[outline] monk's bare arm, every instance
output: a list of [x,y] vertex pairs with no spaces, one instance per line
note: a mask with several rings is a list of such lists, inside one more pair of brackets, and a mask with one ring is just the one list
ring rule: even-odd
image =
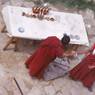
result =
[[94,65],[89,65],[88,68],[90,69],[94,69],[95,67]]
[[77,54],[88,54],[92,52],[94,50],[91,48],[85,51],[77,51]]
[[70,51],[72,52],[67,52],[63,53],[63,57],[71,57],[75,55],[77,53],[74,51]]

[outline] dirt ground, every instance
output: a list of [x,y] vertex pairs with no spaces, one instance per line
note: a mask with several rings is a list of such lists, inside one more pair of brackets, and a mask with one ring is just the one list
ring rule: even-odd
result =
[[[14,78],[16,79],[23,93],[23,95],[95,95],[95,83],[93,86],[93,92],[89,92],[88,89],[83,86],[81,82],[71,80],[67,75],[64,77],[59,78],[54,80],[49,81],[39,80],[35,78],[29,76],[28,71],[25,67],[24,62],[25,64],[25,60],[29,57],[30,53],[32,54],[35,50],[37,47],[37,45],[33,46],[31,43],[31,40],[29,40],[21,39],[19,42],[19,49],[16,53],[13,49],[14,47],[14,45],[10,45],[8,49],[9,50],[3,51],[3,48],[8,40],[10,39],[6,34],[6,32],[2,33],[0,31],[0,95],[21,95],[21,93],[17,86],[15,81]],[[95,19],[93,11],[88,9],[84,10],[70,9],[66,8],[63,6],[58,5],[54,6],[50,5],[50,7],[54,10],[69,12],[81,14],[83,16],[87,32],[88,32],[88,36],[90,44],[90,46],[95,42]],[[0,9],[1,11],[3,7],[7,5],[11,5],[20,6],[30,7],[34,5],[33,2],[27,2],[23,0],[0,0]],[[79,56],[77,59],[71,60],[70,61],[72,65],[70,66],[72,67],[77,63],[80,61],[83,56]],[[0,28],[1,30],[4,24],[1,12],[0,13]],[[88,49],[89,47],[83,47],[85,46],[79,48],[79,50],[83,49]]]

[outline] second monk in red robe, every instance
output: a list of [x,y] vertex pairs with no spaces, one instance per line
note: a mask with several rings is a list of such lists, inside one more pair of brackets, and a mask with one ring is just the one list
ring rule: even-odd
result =
[[89,54],[75,67],[70,71],[70,76],[72,79],[81,81],[85,87],[86,86],[91,92],[92,88],[92,84],[94,83],[95,79],[95,43],[94,46],[85,53],[87,53],[88,51]]

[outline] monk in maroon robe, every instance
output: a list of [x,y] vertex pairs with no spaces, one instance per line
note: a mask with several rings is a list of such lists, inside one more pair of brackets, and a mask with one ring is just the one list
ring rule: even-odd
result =
[[85,87],[86,86],[91,92],[92,88],[92,85],[95,80],[95,43],[94,46],[90,49],[88,50],[90,51],[85,52],[87,53],[88,52],[89,54],[75,67],[70,71],[70,76],[72,79],[81,81]]
[[37,78],[41,78],[43,77],[43,73],[45,69],[49,64],[51,62],[57,57],[69,56],[70,54],[69,55],[64,53],[64,48],[70,41],[70,40],[69,36],[65,35],[64,35],[62,39],[60,40],[56,37],[55,36],[49,37],[42,42],[39,47],[34,53],[31,57],[30,55],[30,58],[26,61],[26,65],[29,69],[29,72],[31,76],[36,76]]

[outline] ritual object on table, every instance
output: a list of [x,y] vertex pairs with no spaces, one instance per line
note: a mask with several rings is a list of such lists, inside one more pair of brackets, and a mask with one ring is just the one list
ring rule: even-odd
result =
[[56,20],[52,17],[49,19],[52,21]]
[[35,6],[32,8],[32,12],[35,14],[37,14],[37,18],[41,20],[42,19],[44,18],[44,15],[48,14],[49,10],[49,8],[47,7],[41,7]]
[[[47,14],[49,13],[50,8],[41,6],[34,6],[33,8],[32,6],[32,11],[28,13],[23,12],[22,15],[23,16],[35,18],[41,19],[39,20],[46,19],[48,21],[54,21],[56,20],[52,17],[47,17],[49,16]],[[45,17],[44,17],[46,14],[48,16]]]
[[43,18],[49,21],[54,21],[56,20],[52,17],[45,17]]
[[23,16],[36,18],[38,16],[36,15],[31,13],[27,13],[23,12],[22,15]]
[[35,14],[42,14],[44,15],[48,14],[48,13],[50,9],[47,7],[43,7],[35,6],[32,8],[32,12]]

